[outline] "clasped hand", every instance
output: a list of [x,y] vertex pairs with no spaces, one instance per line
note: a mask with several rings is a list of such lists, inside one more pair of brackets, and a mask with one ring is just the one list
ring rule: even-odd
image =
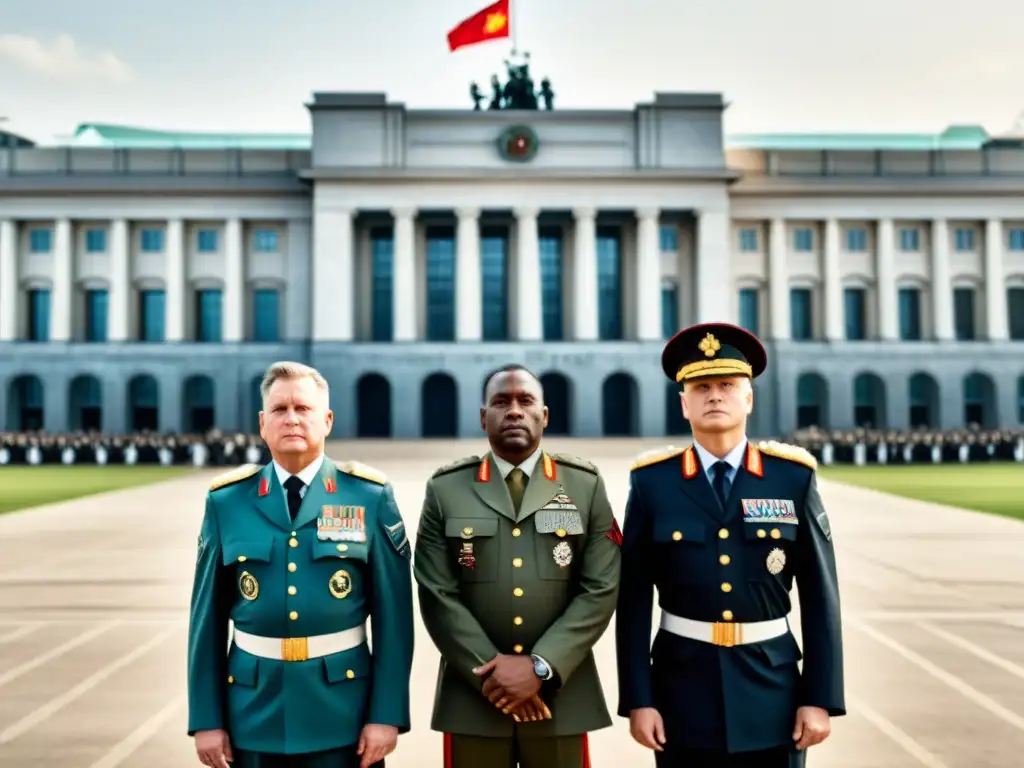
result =
[[551,712],[539,695],[541,682],[534,672],[532,660],[528,656],[510,655],[499,655],[490,661],[474,670],[474,674],[484,679],[481,690],[484,696],[505,714],[511,714],[515,722],[532,722],[552,718]]

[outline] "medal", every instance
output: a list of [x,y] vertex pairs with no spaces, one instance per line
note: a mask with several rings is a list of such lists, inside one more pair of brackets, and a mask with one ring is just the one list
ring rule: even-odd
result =
[[473,542],[462,542],[461,551],[458,560],[459,564],[463,567],[471,569],[475,568],[475,557],[473,551]]
[[786,561],[785,551],[775,548],[769,554],[766,563],[768,571],[773,575],[778,575],[784,568]]
[[344,599],[350,592],[352,588],[351,576],[344,570],[337,570],[331,577],[329,581],[329,589],[332,595],[337,599]]
[[560,541],[552,550],[554,560],[556,564],[563,568],[569,565],[572,559],[572,549],[568,542],[564,541]]
[[257,598],[259,591],[259,585],[257,579],[246,571],[239,576],[239,588],[242,595],[245,599],[251,601]]

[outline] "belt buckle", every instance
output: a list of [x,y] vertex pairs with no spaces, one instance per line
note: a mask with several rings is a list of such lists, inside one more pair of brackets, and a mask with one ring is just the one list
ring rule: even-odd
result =
[[712,643],[717,646],[726,647],[732,647],[742,642],[742,626],[738,624],[730,622],[715,622],[713,626],[712,635]]
[[304,637],[298,637],[296,638],[282,638],[282,659],[289,662],[298,661],[304,661],[308,660],[308,638]]

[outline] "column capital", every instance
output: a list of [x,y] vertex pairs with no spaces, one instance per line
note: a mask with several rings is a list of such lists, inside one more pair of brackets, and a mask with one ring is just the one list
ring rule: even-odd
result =
[[469,221],[478,219],[481,213],[480,207],[476,206],[460,206],[455,209],[456,216],[460,220],[469,220]]
[[514,209],[514,212],[517,219],[534,219],[539,216],[540,210],[538,206],[519,206]]
[[635,212],[636,217],[640,220],[648,220],[652,219],[656,220],[660,218],[661,212],[660,208],[651,206],[647,206],[636,209]]
[[398,206],[391,208],[390,213],[396,219],[411,219],[415,217],[418,209],[414,206]]
[[596,208],[591,206],[573,207],[573,215],[576,220],[593,219],[596,217]]

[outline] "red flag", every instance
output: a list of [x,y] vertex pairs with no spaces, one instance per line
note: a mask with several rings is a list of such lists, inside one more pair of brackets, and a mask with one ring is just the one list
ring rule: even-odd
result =
[[510,0],[498,0],[496,2],[464,20],[448,33],[448,40],[450,51],[454,51],[460,48],[496,39],[510,37]]

